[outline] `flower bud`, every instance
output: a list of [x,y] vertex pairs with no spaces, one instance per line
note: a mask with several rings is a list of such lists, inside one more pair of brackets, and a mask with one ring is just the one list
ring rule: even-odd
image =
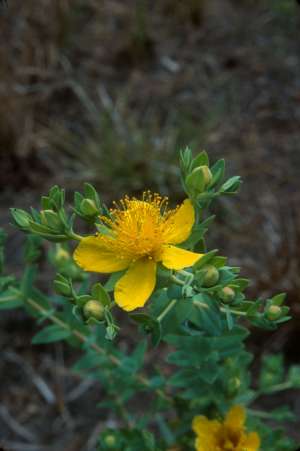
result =
[[224,287],[219,293],[220,298],[221,298],[224,303],[229,304],[233,301],[235,297],[235,293],[233,289],[227,286],[228,287]]
[[70,259],[70,255],[69,252],[65,249],[63,247],[59,246],[56,251],[55,256],[55,262],[58,264],[64,263]]
[[271,321],[274,321],[280,318],[282,313],[282,310],[280,306],[274,305],[272,305],[267,308],[266,313],[267,318]]
[[95,300],[90,300],[84,305],[83,310],[84,316],[88,319],[93,318],[98,320],[102,320],[104,316],[104,308],[102,304],[99,301]]
[[52,210],[43,210],[40,212],[41,216],[41,223],[55,230],[62,230],[62,224],[60,219],[57,213]]
[[97,215],[98,211],[97,207],[94,201],[90,199],[86,198],[84,199],[83,199],[80,205],[80,209],[83,214],[87,216],[93,216]]
[[186,183],[188,188],[195,191],[199,193],[203,192],[205,188],[209,185],[212,180],[212,174],[208,166],[204,165],[203,166],[199,166],[193,169],[193,171],[188,175],[186,179]]
[[236,395],[241,385],[241,380],[237,377],[233,377],[229,379],[227,387],[228,393],[229,395],[234,396]]
[[19,209],[15,208],[11,208],[10,210],[13,217],[14,223],[21,229],[25,231],[28,230],[31,218],[31,217],[26,211]]
[[104,440],[105,444],[108,448],[113,448],[115,447],[117,443],[116,439],[114,435],[110,434],[111,435],[107,435]]
[[201,166],[197,169],[201,170],[204,178],[205,186],[208,186],[211,182],[213,177],[211,172],[208,166],[206,165],[202,165],[204,166]]
[[212,265],[205,265],[202,270],[204,273],[203,286],[208,288],[214,286],[218,282],[219,278],[219,273],[216,267]]

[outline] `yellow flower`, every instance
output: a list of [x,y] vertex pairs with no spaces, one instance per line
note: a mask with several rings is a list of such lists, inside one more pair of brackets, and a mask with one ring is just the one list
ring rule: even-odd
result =
[[110,212],[111,218],[101,217],[102,221],[105,225],[103,233],[83,238],[74,253],[74,258],[78,265],[85,270],[103,273],[111,273],[126,269],[126,273],[116,282],[114,294],[116,303],[125,310],[131,311],[139,307],[143,307],[153,291],[156,283],[156,273],[157,263],[161,262],[167,268],[177,270],[192,266],[203,254],[196,253],[174,246],[186,240],[189,236],[195,220],[195,213],[191,201],[186,199],[182,205],[173,210],[167,210],[167,199],[147,191],[143,196],[142,200],[126,197],[120,201],[120,206],[116,205]]
[[254,432],[247,433],[244,426],[246,417],[245,409],[241,406],[236,405],[231,408],[226,417],[223,423],[216,420],[210,420],[203,416],[197,416],[194,418],[192,427],[197,436],[195,443],[196,451],[258,451],[260,444],[260,439],[258,434]]

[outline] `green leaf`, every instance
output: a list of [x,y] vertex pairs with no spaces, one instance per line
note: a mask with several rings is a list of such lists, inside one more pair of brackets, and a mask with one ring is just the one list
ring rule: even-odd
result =
[[288,381],[292,384],[294,388],[300,388],[300,365],[294,365],[290,367],[288,374]]
[[259,386],[261,390],[266,391],[272,388],[272,386],[282,383],[284,379],[284,363],[282,354],[273,355],[268,355],[263,357],[262,362],[262,366],[259,381]]
[[224,327],[223,319],[217,304],[212,298],[206,295],[202,294],[198,294],[193,297],[193,303],[197,308],[194,315],[190,320],[202,330],[206,332],[210,336],[218,336],[222,334]]
[[123,276],[124,272],[125,271],[119,271],[112,274],[104,285],[104,289],[108,291],[109,292],[113,291],[115,285],[119,279]]
[[192,152],[190,148],[188,147],[184,148],[186,149],[180,151],[180,164],[181,170],[183,173],[183,175],[186,175],[190,169],[192,161]]
[[43,210],[49,210],[51,209],[51,205],[50,198],[47,196],[42,196],[41,199],[41,206]]
[[216,249],[206,253],[204,256],[193,265],[193,270],[194,272],[202,268],[210,262],[215,256],[218,251],[218,249]]
[[73,365],[72,369],[77,372],[86,371],[102,366],[106,363],[107,363],[107,356],[104,356],[100,355],[94,351],[90,350],[89,350]]
[[9,287],[5,292],[1,293],[0,298],[0,310],[7,310],[17,308],[23,306],[23,303],[22,296],[19,290],[13,287]]
[[21,281],[21,285],[20,288],[22,293],[24,297],[28,297],[31,295],[32,289],[33,288],[37,273],[37,266],[32,264],[33,265],[27,265],[25,268],[23,276]]
[[224,307],[225,309],[226,319],[229,331],[230,330],[232,330],[234,324],[233,321],[232,315],[230,309],[228,305],[225,305]]
[[100,207],[100,199],[98,194],[95,188],[89,183],[85,183],[84,186],[84,194],[86,198],[93,200],[98,208]]
[[183,243],[182,247],[193,250],[196,245],[202,240],[207,231],[209,226],[213,221],[215,217],[213,214],[212,216],[211,216],[201,223],[194,226],[191,234],[187,240]]
[[110,306],[111,304],[111,300],[107,292],[100,282],[97,282],[92,288],[91,293],[93,298],[100,301],[102,305],[106,306]]
[[193,169],[200,166],[209,166],[209,159],[208,155],[206,151],[202,151],[193,159],[191,165],[191,169]]
[[224,177],[225,169],[225,161],[226,160],[222,159],[220,160],[219,160],[210,168],[213,175],[212,182],[211,180],[210,186],[214,186],[220,182]]
[[241,177],[239,176],[234,176],[226,181],[221,187],[220,190],[220,192],[228,194],[231,194],[236,193],[237,189],[238,190],[241,183]]
[[272,304],[274,305],[281,306],[284,302],[286,298],[286,293],[282,293],[275,295],[272,299]]
[[227,261],[227,257],[219,256],[215,256],[210,260],[210,264],[214,266],[218,269],[225,266]]
[[63,327],[59,325],[54,324],[48,326],[40,331],[33,337],[32,342],[34,344],[41,344],[54,342],[63,340],[64,339],[69,338],[72,334],[70,330],[70,329],[63,328]]
[[13,218],[14,224],[23,231],[29,231],[30,227],[29,226],[31,218],[31,216],[25,211],[21,209],[13,208],[11,208],[10,211]]
[[212,353],[212,349],[210,342],[208,338],[197,335],[192,336],[180,335],[168,335],[163,338],[167,343],[172,345],[178,350],[172,353],[168,357],[168,362],[174,364],[178,366],[196,366],[202,363],[207,360],[208,356]]
[[157,346],[161,339],[161,324],[157,319],[152,317],[149,315],[142,313],[132,313],[130,316],[134,321],[142,325],[144,330],[146,333],[150,333],[152,336],[152,342],[153,346]]

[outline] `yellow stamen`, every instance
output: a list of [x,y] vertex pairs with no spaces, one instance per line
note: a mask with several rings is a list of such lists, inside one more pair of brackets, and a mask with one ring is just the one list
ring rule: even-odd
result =
[[[172,217],[178,209],[168,210],[168,199],[157,194],[153,194],[148,191],[143,193],[142,200],[126,196],[118,204],[114,203],[114,208],[110,210],[110,218],[102,216],[100,219],[110,229],[110,235],[103,235],[99,236],[102,246],[122,257],[133,261],[143,257],[147,257],[151,259],[157,260],[162,246],[166,240],[166,236],[171,232],[175,226],[175,222],[172,221]],[[166,219],[170,219],[167,224]]]

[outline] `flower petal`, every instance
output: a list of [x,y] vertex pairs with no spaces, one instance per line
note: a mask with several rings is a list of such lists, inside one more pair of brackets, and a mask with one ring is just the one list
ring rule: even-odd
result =
[[114,294],[116,303],[123,309],[127,311],[131,311],[144,305],[152,293],[154,289],[156,281],[156,262],[147,258],[138,260],[130,266],[124,276],[119,279],[115,286]]
[[106,248],[104,248],[99,237],[95,236],[90,236],[82,239],[76,249],[73,256],[77,264],[83,269],[87,271],[97,272],[102,273],[109,273],[119,271],[129,267],[130,261],[126,259],[122,259],[118,257],[115,253],[111,252]]
[[215,420],[210,420],[204,416],[200,415],[195,417],[194,418],[192,424],[192,428],[195,433],[200,437],[202,438],[206,436],[210,436],[210,435],[214,438],[219,431],[221,427],[221,423],[219,421]]
[[217,437],[222,427],[220,423],[216,420],[209,420],[204,416],[196,416],[193,420],[192,427],[197,436],[195,444],[197,451],[215,451],[217,446],[217,441],[218,443]]
[[243,430],[246,417],[246,413],[244,408],[243,407],[239,405],[234,405],[229,411],[226,416],[225,422],[224,423],[226,427],[228,427],[233,430]]
[[165,242],[172,244],[178,244],[183,242],[189,237],[190,233],[195,221],[195,213],[194,208],[190,200],[186,199],[174,214],[170,215],[166,220],[164,225],[165,229]]
[[249,433],[243,443],[243,449],[245,449],[247,451],[258,451],[260,446],[260,440],[259,436],[256,432],[252,432],[250,433]]
[[169,245],[164,245],[159,257],[159,261],[163,261],[162,262],[164,266],[170,269],[179,270],[184,268],[193,266],[204,254],[200,254],[189,251],[184,249]]

